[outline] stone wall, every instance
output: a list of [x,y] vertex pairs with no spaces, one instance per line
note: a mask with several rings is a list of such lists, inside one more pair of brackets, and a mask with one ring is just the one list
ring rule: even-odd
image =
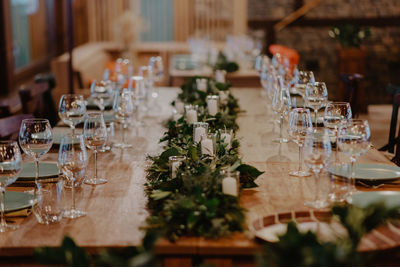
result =
[[[336,98],[336,92],[339,85],[338,48],[338,43],[328,35],[329,27],[287,27],[276,34],[276,42],[296,49],[300,55],[300,68],[313,69],[318,80],[326,82],[332,99]],[[391,97],[386,93],[385,88],[388,83],[400,84],[400,20],[398,27],[371,27],[371,37],[364,42],[363,46],[367,53],[366,73],[364,83],[366,99],[369,104],[382,103],[391,103]],[[360,18],[371,17],[400,16],[400,0],[323,0],[321,4],[306,15],[307,18],[334,18],[353,17]],[[279,19],[293,11],[294,0],[267,1],[263,0],[248,0],[248,19]]]

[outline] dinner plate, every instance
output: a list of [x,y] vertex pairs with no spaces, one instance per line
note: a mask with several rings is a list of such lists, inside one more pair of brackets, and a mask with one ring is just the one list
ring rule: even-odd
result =
[[[53,162],[39,162],[39,178],[48,178],[57,177],[60,173],[57,163]],[[18,180],[30,181],[35,179],[35,167],[33,162],[26,162],[22,164],[22,169],[19,175]]]
[[352,204],[360,207],[364,208],[373,203],[382,202],[384,202],[387,207],[389,208],[400,207],[400,192],[398,191],[369,191],[367,192],[360,192],[353,194],[351,198]]
[[34,196],[31,194],[26,193],[22,192],[6,191],[5,194],[5,211],[8,212],[24,209],[29,207],[32,206],[32,200],[34,200]]
[[[364,163],[360,164],[355,164],[355,177],[357,180],[373,182],[382,182],[390,180],[395,180],[400,178],[400,168],[396,166],[391,165],[377,164],[367,164]],[[350,174],[350,165],[336,165],[328,170],[335,175],[348,178]]]

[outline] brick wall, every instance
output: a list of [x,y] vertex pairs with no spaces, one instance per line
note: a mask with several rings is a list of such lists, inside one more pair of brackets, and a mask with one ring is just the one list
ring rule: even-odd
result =
[[[338,49],[338,43],[328,35],[329,27],[288,27],[276,34],[276,42],[296,49],[300,55],[300,68],[314,68],[317,79],[326,82],[332,99],[336,97],[336,91],[339,85]],[[400,20],[398,27],[371,27],[372,36],[364,42],[363,46],[367,52],[366,74],[364,84],[366,95],[366,99],[370,104],[379,103],[390,103],[391,98],[385,91],[386,85],[390,82],[400,85]],[[358,18],[371,17],[400,16],[400,0],[323,0],[321,4],[306,15],[307,18],[331,18],[354,17]],[[294,0],[269,1],[265,0],[248,0],[248,19],[279,19],[293,11]]]

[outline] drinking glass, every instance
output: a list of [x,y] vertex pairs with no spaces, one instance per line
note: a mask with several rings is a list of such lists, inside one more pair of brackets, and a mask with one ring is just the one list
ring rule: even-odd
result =
[[283,78],[279,75],[278,78],[274,94],[272,101],[272,107],[273,111],[279,115],[280,117],[279,123],[280,122],[279,138],[272,140],[275,142],[280,143],[284,143],[288,142],[288,139],[282,137],[282,130],[284,117],[288,112],[290,109],[291,103],[290,98],[290,94],[288,90],[284,85]]
[[341,151],[346,154],[350,156],[351,168],[351,173],[349,181],[348,191],[346,195],[346,198],[350,203],[351,199],[351,195],[356,191],[355,184],[355,164],[358,157],[363,154],[367,152],[370,146],[370,128],[367,120],[350,119],[346,122],[342,122],[339,127],[338,132],[338,145]]
[[105,107],[111,101],[112,97],[112,89],[111,85],[104,81],[96,82],[98,81],[93,81],[90,88],[90,93],[91,93],[90,97],[98,107],[103,114]]
[[308,131],[312,129],[312,125],[310,113],[308,109],[304,108],[295,108],[290,112],[289,116],[289,120],[288,133],[293,142],[297,144],[299,148],[299,163],[298,170],[289,172],[289,175],[293,176],[302,177],[310,176],[309,172],[303,169],[303,155],[302,150],[304,139]]
[[115,69],[117,83],[120,85],[123,85],[129,78],[133,73],[133,66],[130,60],[125,58],[119,58],[116,60]]
[[122,138],[121,142],[118,143],[118,142],[113,145],[116,147],[123,148],[127,148],[132,147],[132,145],[125,142],[125,133],[127,126],[128,128],[129,121],[134,111],[133,96],[132,92],[128,89],[121,89],[115,95],[113,108],[116,114],[116,120],[121,124],[122,130]]
[[295,69],[294,73],[295,79],[294,91],[299,94],[304,98],[305,97],[305,93],[306,85],[309,83],[314,83],[315,81],[314,75],[312,71],[303,71]]
[[144,78],[141,76],[133,76],[130,78],[128,90],[129,88],[130,92],[131,90],[134,107],[136,107],[136,116],[134,124],[135,127],[139,127],[143,125],[141,113],[147,109],[144,104],[146,103],[147,95],[147,93]]
[[77,124],[83,122],[86,111],[86,105],[83,96],[78,94],[66,94],[61,96],[59,107],[59,115],[62,121],[66,124],[70,126],[72,130],[72,134],[75,134],[75,128]]
[[105,124],[104,119],[102,114],[98,112],[94,112],[92,113],[88,113],[85,120],[83,133],[85,140],[86,146],[94,152],[94,160],[95,170],[93,178],[86,178],[84,182],[87,184],[94,185],[103,184],[107,182],[107,179],[103,178],[98,178],[97,171],[97,156],[98,150],[102,148],[105,144],[107,139],[107,129]]
[[308,131],[304,141],[304,145],[303,152],[306,166],[314,173],[315,179],[316,191],[314,201],[306,201],[304,205],[312,207],[317,209],[326,207],[330,204],[326,199],[320,198],[320,175],[321,170],[327,167],[330,161],[331,155],[331,146],[328,129],[323,128],[319,130],[313,129]]
[[139,69],[138,75],[142,77],[143,77],[144,84],[145,88],[146,95],[145,98],[152,94],[154,90],[154,75],[152,66],[141,66]]
[[162,57],[158,56],[154,57],[151,57],[149,61],[149,66],[151,66],[153,70],[154,78],[156,82],[160,82],[162,80],[164,73],[164,67]]
[[39,175],[39,161],[40,157],[47,153],[50,149],[52,145],[53,141],[53,136],[51,127],[49,121],[46,119],[24,119],[21,124],[19,135],[19,143],[23,151],[28,155],[34,158],[35,168],[35,185],[36,183],[35,194],[40,185],[39,185],[38,181]]
[[316,127],[317,125],[317,114],[319,109],[326,105],[328,98],[328,93],[327,88],[324,82],[317,82],[311,83],[313,82],[306,84],[305,97],[305,101],[306,105],[314,110],[314,122]]
[[16,181],[21,169],[21,154],[17,142],[13,141],[0,141],[0,191],[1,189],[0,202],[1,219],[0,228],[0,232],[4,232],[17,229],[19,225],[10,225],[6,223],[5,214],[5,195],[6,187]]
[[63,135],[60,146],[59,151],[58,163],[62,172],[66,178],[71,184],[72,204],[70,208],[64,211],[63,216],[72,219],[87,215],[85,211],[79,210],[76,208],[75,199],[75,181],[85,175],[86,168],[88,163],[88,159],[84,141],[83,135],[73,134],[68,134],[64,136]]
[[352,117],[352,113],[350,105],[350,103],[346,102],[332,102],[327,104],[325,108],[324,115],[324,126],[328,129],[335,134],[336,149],[335,150],[335,163],[338,163],[338,155],[337,151],[338,151],[337,145],[338,133],[338,129],[341,123],[350,120]]

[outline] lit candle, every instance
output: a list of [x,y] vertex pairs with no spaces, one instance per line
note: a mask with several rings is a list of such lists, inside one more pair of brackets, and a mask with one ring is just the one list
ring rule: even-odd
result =
[[235,178],[229,176],[224,178],[223,177],[222,184],[222,188],[223,194],[235,196],[238,196],[237,186],[237,182]]
[[208,124],[209,123],[203,122],[195,122],[193,126],[194,131],[193,132],[193,139],[195,143],[197,143],[201,141],[201,138],[202,136],[207,134]]
[[214,116],[218,113],[218,104],[219,96],[215,95],[211,95],[213,96],[207,96],[207,106],[209,115]]
[[197,88],[199,91],[206,92],[207,90],[207,79],[203,78],[199,78],[195,80],[197,81],[196,82]]
[[224,70],[216,70],[215,73],[215,78],[216,82],[223,83],[225,83],[225,79],[226,71]]
[[177,172],[182,163],[186,158],[185,156],[170,156],[169,159],[170,171],[171,177],[172,179],[176,178],[177,174]]
[[202,155],[208,155],[212,156],[214,155],[213,146],[213,142],[211,138],[204,137],[206,135],[203,135],[203,140],[202,138],[201,145],[201,151]]

